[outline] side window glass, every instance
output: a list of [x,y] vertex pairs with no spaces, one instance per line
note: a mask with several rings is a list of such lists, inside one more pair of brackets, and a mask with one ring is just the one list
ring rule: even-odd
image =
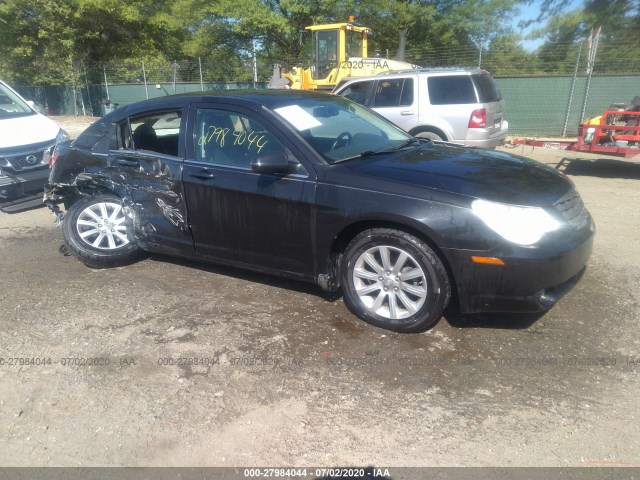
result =
[[117,126],[116,135],[119,148],[150,151],[173,156],[178,156],[179,137],[181,125],[181,111],[172,111],[168,112],[156,113],[149,115],[139,116],[130,118],[128,122],[123,122]]
[[213,164],[239,167],[249,169],[252,162],[259,155],[276,152],[286,153],[286,149],[259,121],[245,115],[227,111],[214,109],[197,109],[194,140],[195,144],[196,160]]
[[375,94],[374,107],[394,107],[399,105],[404,81],[403,79],[391,79],[389,80],[380,80],[377,85]]
[[130,150],[144,150],[178,157],[178,140],[180,136],[180,130],[182,123],[182,113],[179,109],[174,111],[157,113],[128,118],[112,127],[109,142],[109,149]]
[[367,95],[371,82],[372,81],[364,81],[362,82],[355,82],[350,85],[341,92],[340,95],[351,100],[364,105],[367,99]]
[[430,103],[433,105],[459,104],[468,104],[477,103],[476,95],[471,78],[467,75],[451,75],[449,76],[439,76],[429,77],[427,81],[429,92]]
[[404,82],[401,94],[400,103],[401,106],[408,106],[413,105],[414,97],[414,82],[413,78],[406,78]]
[[126,119],[120,123],[116,125],[115,130],[115,147],[111,146],[113,150],[114,149],[132,149],[131,133],[130,131],[128,119]]

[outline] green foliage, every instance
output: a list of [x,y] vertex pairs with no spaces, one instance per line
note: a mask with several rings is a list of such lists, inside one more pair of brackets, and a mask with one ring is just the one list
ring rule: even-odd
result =
[[640,70],[640,0],[585,0],[583,8],[567,13],[553,13],[566,2],[547,0],[549,10],[552,14],[545,26],[533,32],[532,37],[545,39],[544,43],[538,50],[537,54],[543,71],[553,73],[572,73],[575,67],[578,51],[582,54],[580,67],[585,69],[588,55],[588,37],[600,26],[601,32],[593,73],[618,72],[636,72]]
[[538,56],[525,50],[520,43],[519,35],[513,34],[495,37],[490,43],[486,54],[483,61],[483,67],[489,70],[494,76],[523,75],[530,75],[540,73],[541,69]]
[[[101,83],[106,73],[112,81],[137,82],[142,78],[142,61],[148,83],[198,79],[202,63],[204,81],[251,81],[254,44],[257,49],[259,80],[269,79],[274,62],[287,67],[297,64],[308,65],[310,34],[303,29],[310,25],[345,21],[349,15],[355,15],[357,23],[371,27],[369,50],[395,56],[401,35],[407,40],[406,60],[425,66],[481,64],[497,75],[520,75],[540,73],[573,73],[579,48],[594,26],[602,25],[602,41],[594,71],[605,71],[614,63],[619,71],[640,71],[640,0],[585,0],[582,8],[568,14],[557,13],[570,4],[569,0],[543,0],[540,18],[549,22],[534,34],[546,41],[534,55],[522,49],[519,36],[511,31],[511,20],[519,5],[532,0],[349,0],[339,3],[328,0],[1,0],[0,5],[0,72],[4,79],[20,85],[65,84],[78,88],[89,83]],[[586,59],[586,44],[581,53]]]

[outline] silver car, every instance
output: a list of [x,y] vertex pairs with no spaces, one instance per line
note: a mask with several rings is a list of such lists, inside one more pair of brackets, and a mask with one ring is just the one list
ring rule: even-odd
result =
[[454,142],[477,147],[494,148],[504,142],[508,131],[508,123],[504,118],[504,101],[491,75],[484,70],[463,68],[442,68],[438,69],[420,69],[386,73],[370,77],[344,79],[332,92],[345,97],[371,108],[414,136]]

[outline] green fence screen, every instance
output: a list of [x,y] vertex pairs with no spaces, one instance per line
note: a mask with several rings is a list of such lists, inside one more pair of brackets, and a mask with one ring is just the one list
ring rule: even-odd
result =
[[[599,114],[613,103],[629,103],[634,96],[640,95],[640,75],[624,75],[593,76],[590,81],[585,76],[507,77],[495,78],[506,102],[506,118],[509,122],[509,135],[545,136],[554,137],[576,135],[581,118],[588,118]],[[42,111],[52,115],[88,115],[99,116],[104,114],[108,87],[108,98],[114,104],[122,106],[146,99],[177,93],[195,92],[203,90],[227,90],[253,87],[253,83],[185,83],[137,84],[91,85],[76,92],[76,106],[74,107],[74,91],[67,86],[19,87],[15,88],[28,99],[35,101]],[[266,83],[258,83],[257,88],[266,88]]]

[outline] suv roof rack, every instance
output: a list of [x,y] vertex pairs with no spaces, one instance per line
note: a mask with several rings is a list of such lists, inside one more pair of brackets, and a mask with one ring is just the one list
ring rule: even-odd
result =
[[477,67],[452,66],[450,67],[422,67],[413,69],[397,70],[391,70],[378,73],[376,76],[379,76],[397,74],[416,73],[427,72],[435,73],[442,72],[450,72],[454,71],[465,72],[478,72],[482,70]]

